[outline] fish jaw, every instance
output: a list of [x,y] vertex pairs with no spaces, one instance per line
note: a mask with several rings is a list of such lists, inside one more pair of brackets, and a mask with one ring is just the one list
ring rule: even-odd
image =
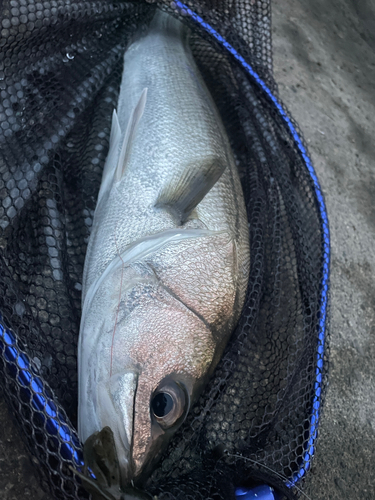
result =
[[110,427],[114,435],[114,439],[117,444],[116,449],[119,462],[120,468],[124,475],[123,481],[125,482],[133,475],[132,470],[131,449],[133,433],[134,411],[134,401],[137,388],[138,373],[133,371],[129,371],[124,373],[115,375],[110,378],[108,383],[103,382],[97,385],[97,392],[96,413],[100,419],[100,429],[106,427]]
[[123,484],[127,484],[134,475],[134,468],[131,456],[131,450],[133,434],[134,412],[134,400],[137,388],[138,372],[134,370],[129,370],[122,373],[118,373],[112,376],[107,380],[96,381],[93,377],[89,377],[87,391],[87,397],[84,405],[81,404],[79,415],[79,436],[84,443],[94,434],[106,427],[110,428],[113,434],[116,447],[116,452],[120,467]]

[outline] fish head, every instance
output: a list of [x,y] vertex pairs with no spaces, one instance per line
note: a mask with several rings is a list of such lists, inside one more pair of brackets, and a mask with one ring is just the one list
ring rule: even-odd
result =
[[[150,291],[139,300],[140,304],[118,321],[114,335],[103,335],[105,339],[112,338],[111,346],[104,348],[98,342],[96,354],[92,356],[92,367],[88,390],[92,412],[81,409],[80,435],[84,441],[92,434],[108,426],[113,433],[121,476],[121,483],[124,488],[131,481],[142,483],[162,454],[171,438],[183,422],[191,406],[198,397],[210,373],[216,349],[216,344],[209,326],[196,314],[163,290],[154,295]],[[83,429],[90,418],[93,424]]]
[[151,373],[146,376],[136,371],[127,371],[111,377],[108,384],[98,384],[98,404],[96,408],[98,419],[100,423],[99,427],[109,427],[113,434],[119,465],[122,486],[126,487],[130,482],[142,482],[160,457],[173,434],[183,422],[189,410],[191,402],[190,392],[194,393],[195,380],[186,373],[177,373],[167,374],[165,378],[160,380]]

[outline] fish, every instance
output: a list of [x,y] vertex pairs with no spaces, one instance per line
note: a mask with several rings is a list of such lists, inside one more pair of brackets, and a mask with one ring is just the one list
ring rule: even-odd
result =
[[106,427],[113,435],[123,486],[142,483],[156,464],[171,439],[204,389],[220,359],[240,316],[247,289],[250,263],[249,228],[241,184],[230,142],[216,105],[198,68],[189,45],[190,29],[178,19],[158,9],[147,29],[134,39],[126,51],[117,109],[113,112],[108,154],[104,168],[85,259],[82,286],[82,311],[78,347],[78,434],[83,443]]

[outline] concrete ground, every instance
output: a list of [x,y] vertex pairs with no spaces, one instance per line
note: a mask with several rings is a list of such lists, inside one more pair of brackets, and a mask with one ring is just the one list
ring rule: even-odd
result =
[[375,384],[375,191],[375,0],[273,0],[273,33],[275,78],[279,85],[280,96],[303,131],[325,195],[330,223],[332,244],[331,289],[332,304],[331,331],[331,358],[330,381],[310,487],[306,491],[313,500],[371,500],[375,498]]
[[[309,486],[306,492],[312,500],[371,500],[375,498],[375,381],[375,286],[373,282],[375,267],[375,136],[375,0],[273,0],[273,31],[275,78],[279,85],[280,96],[303,131],[327,202],[332,238],[332,280],[331,359],[330,384],[320,428],[320,437]],[[4,500],[49,500],[50,496],[42,491],[4,402],[0,401],[0,497]]]

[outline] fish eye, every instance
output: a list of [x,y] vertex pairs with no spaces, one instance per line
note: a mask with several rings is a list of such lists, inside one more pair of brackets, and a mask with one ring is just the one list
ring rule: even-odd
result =
[[170,381],[166,383],[162,383],[154,393],[151,399],[151,411],[154,418],[161,427],[165,429],[169,428],[176,424],[186,412],[186,408],[188,400],[187,395],[183,387],[178,382]]
[[152,403],[152,409],[156,417],[160,418],[164,417],[169,414],[170,411],[172,411],[174,403],[172,397],[167,393],[160,392],[153,398]]

